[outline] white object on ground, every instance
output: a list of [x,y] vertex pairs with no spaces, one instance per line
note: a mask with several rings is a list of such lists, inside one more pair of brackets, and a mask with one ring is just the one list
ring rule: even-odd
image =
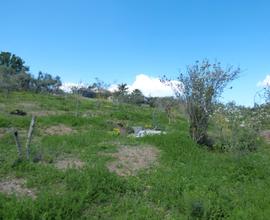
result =
[[135,137],[143,137],[149,135],[155,135],[166,134],[166,132],[158,131],[160,130],[144,129],[146,130],[141,130],[136,133],[135,132]]

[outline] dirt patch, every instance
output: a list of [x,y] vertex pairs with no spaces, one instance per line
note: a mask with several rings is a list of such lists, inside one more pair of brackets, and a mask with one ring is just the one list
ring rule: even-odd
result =
[[0,129],[0,139],[5,135],[6,131],[5,129],[1,128]]
[[26,181],[22,179],[7,179],[5,180],[0,182],[0,192],[5,193],[3,194],[10,195],[14,194],[17,196],[26,196],[30,197],[34,199],[36,198],[35,192],[26,187],[25,186]]
[[55,167],[61,170],[65,170],[70,168],[79,169],[83,168],[85,165],[85,163],[78,159],[72,158],[63,158],[65,159],[60,159],[55,162]]
[[40,108],[40,105],[38,103],[32,102],[22,102],[18,103],[18,106],[23,108],[26,109],[31,110],[32,109],[36,109]]
[[122,176],[127,176],[136,175],[136,174],[139,170],[148,168],[152,166],[156,161],[159,154],[159,151],[155,148],[151,146],[133,147],[129,147],[125,146],[119,148],[117,153],[111,154],[116,160],[109,163],[107,166],[110,172],[115,172],[117,175]]
[[262,131],[260,134],[266,141],[270,142],[270,130],[264,130],[266,131]]
[[3,111],[5,110],[6,106],[5,104],[1,103],[0,104],[0,110]]
[[58,111],[49,110],[45,111],[30,111],[29,114],[32,115],[41,117],[45,116],[49,116],[60,115],[66,114],[66,112],[64,111]]
[[38,103],[30,102],[21,102],[16,105],[15,106],[16,108],[21,109],[27,112],[28,114],[31,111],[35,111],[40,110],[42,109],[40,105]]
[[73,132],[73,129],[65,125],[61,124],[59,125],[57,125],[49,127],[44,130],[45,134],[50,135],[64,135],[69,134]]

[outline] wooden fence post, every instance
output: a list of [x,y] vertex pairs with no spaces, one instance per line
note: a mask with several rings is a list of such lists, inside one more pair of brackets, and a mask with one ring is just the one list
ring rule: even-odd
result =
[[22,149],[19,138],[19,134],[17,130],[13,132],[13,133],[15,140],[18,152],[18,159],[21,160],[22,160]]
[[35,116],[32,116],[32,118],[29,129],[26,143],[26,157],[28,161],[30,158],[30,145],[32,137],[34,127],[35,123]]

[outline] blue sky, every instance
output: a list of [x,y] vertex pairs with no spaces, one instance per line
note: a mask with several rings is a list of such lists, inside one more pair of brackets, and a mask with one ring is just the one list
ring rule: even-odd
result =
[[270,72],[270,12],[270,1],[228,0],[190,0],[182,1],[162,0],[116,0],[112,1],[92,0],[15,0],[11,1],[1,1],[1,16],[0,51],[10,51],[22,57],[31,68],[31,72],[35,74],[40,70],[53,74],[60,75],[64,82],[91,82],[97,77],[109,83],[122,82],[132,84],[138,74],[143,74],[153,77],[158,77],[165,74],[171,77],[177,77],[179,70],[185,70],[187,64],[191,64],[196,60],[206,58],[221,61],[224,65],[231,64],[241,67],[243,71],[240,78],[233,83],[234,89],[224,93],[224,101],[235,100],[238,104],[252,105],[254,95],[259,89],[257,83],[263,80]]

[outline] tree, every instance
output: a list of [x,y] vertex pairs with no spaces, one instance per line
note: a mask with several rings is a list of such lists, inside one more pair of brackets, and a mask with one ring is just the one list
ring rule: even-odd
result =
[[87,88],[89,89],[96,93],[96,98],[108,98],[111,94],[108,90],[109,84],[107,84],[103,81],[98,78],[95,78],[95,82]]
[[118,91],[117,91],[119,95],[126,95],[128,91],[128,88],[126,83],[121,83],[123,84],[119,84],[118,87]]
[[134,89],[130,95],[130,98],[129,99],[131,103],[139,105],[144,103],[145,102],[145,98],[142,92],[138,89]]
[[44,73],[40,71],[36,80],[35,81],[35,91],[38,92],[49,92],[56,93],[59,91],[62,84],[61,80],[59,76],[54,77],[51,75],[47,73]]
[[13,70],[5,66],[0,65],[0,91],[2,91],[6,93],[6,95],[8,95],[10,91],[17,89],[18,83],[14,76],[15,76],[15,74]]
[[[186,105],[186,110],[189,118],[190,128],[190,134],[194,141],[195,141],[199,144],[204,144],[209,145],[209,140],[207,135],[207,131],[209,124],[209,118],[212,113],[214,109],[214,105],[220,96],[227,85],[232,81],[237,78],[240,72],[239,68],[234,69],[234,66],[229,66],[224,69],[218,61],[212,64],[206,59],[201,62],[197,61],[196,60],[195,64],[188,66],[186,73],[181,73],[178,79],[180,83],[179,83],[175,89],[175,93],[179,98],[184,100]],[[172,82],[164,77],[163,82],[170,83]]]
[[0,85],[0,89],[5,91],[8,93],[12,90],[29,90],[31,86],[33,78],[32,77],[28,72],[29,68],[24,65],[25,62],[19,57],[14,54],[12,54],[9,52],[1,52],[0,55],[0,79],[1,77]]
[[39,72],[38,77],[34,78],[29,72],[29,67],[25,66],[23,59],[16,55],[9,52],[0,52],[0,90],[4,91],[8,94],[11,90],[21,90],[25,91],[29,90],[33,90],[37,92],[42,92],[42,91],[55,93],[60,91],[60,87],[62,84],[59,76],[54,77],[50,74]]
[[12,54],[9,52],[1,52],[0,55],[0,64],[1,66],[5,66],[9,68],[11,68],[17,72],[15,73],[18,73],[22,71],[26,71],[25,72],[29,71],[29,67],[25,66],[24,64],[25,62],[20,57],[15,55],[16,54]]
[[126,83],[121,83],[123,84],[119,84],[117,85],[117,89],[114,93],[113,91],[113,96],[117,102],[124,103],[129,101],[128,88]]
[[269,104],[270,102],[270,86],[269,85],[265,85],[267,86],[263,89],[263,97],[266,103]]

